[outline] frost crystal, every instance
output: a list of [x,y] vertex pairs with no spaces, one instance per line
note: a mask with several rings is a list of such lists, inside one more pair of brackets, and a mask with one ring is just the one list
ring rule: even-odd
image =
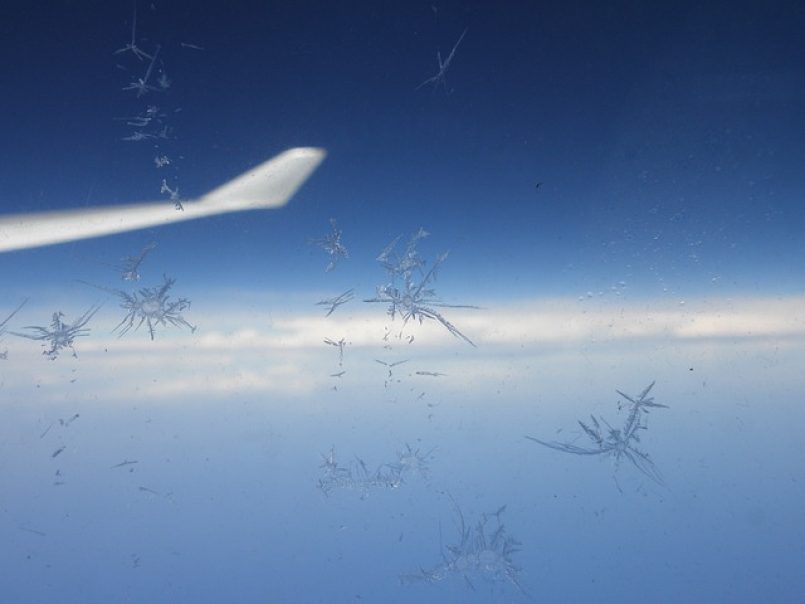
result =
[[71,324],[66,323],[62,320],[65,315],[60,311],[53,313],[50,327],[34,326],[23,327],[35,333],[30,334],[11,332],[15,335],[29,339],[43,341],[44,353],[50,360],[56,359],[63,348],[69,348],[72,352],[73,356],[77,358],[77,354],[73,346],[74,338],[89,335],[89,329],[85,327],[94,314],[99,310],[100,306],[93,306]]
[[440,51],[437,51],[437,58],[439,69],[437,73],[423,82],[416,88],[417,90],[428,84],[433,84],[435,89],[441,84],[447,92],[446,73],[455,55],[457,49],[467,32],[467,29],[465,29],[453,47],[447,58],[443,62]]
[[[622,428],[613,428],[604,418],[592,416],[589,424],[579,420],[579,425],[592,443],[593,447],[582,447],[566,442],[548,442],[529,436],[527,438],[547,447],[564,452],[579,455],[603,455],[613,457],[616,474],[622,460],[626,459],[643,474],[658,484],[663,485],[663,478],[648,454],[638,449],[636,444],[640,442],[639,431],[647,429],[644,415],[649,413],[651,408],[669,408],[665,404],[655,403],[653,397],[646,398],[656,382],[652,382],[638,396],[633,397],[616,390],[628,403],[627,417]],[[602,423],[606,426],[606,430],[602,430]],[[616,485],[620,488],[615,477]]]
[[136,3],[135,3],[132,23],[131,36],[131,41],[129,42],[123,47],[115,51],[114,54],[119,54],[130,51],[141,61],[144,59],[153,59],[152,55],[148,54],[138,47],[136,40],[136,28],[137,18]]
[[130,294],[120,290],[110,290],[122,299],[120,306],[127,311],[127,315],[114,329],[121,336],[133,329],[137,330],[145,323],[148,328],[151,340],[155,338],[155,329],[157,325],[187,327],[193,332],[197,329],[183,317],[182,312],[190,306],[191,302],[185,298],[180,298],[175,301],[170,301],[168,293],[170,289],[175,283],[175,279],[163,275],[164,282],[160,287],[142,288]]
[[354,289],[351,289],[335,297],[324,299],[316,303],[316,305],[329,306],[329,310],[324,317],[329,317],[334,312],[336,308],[354,298]]
[[[474,588],[472,580],[478,578],[497,583],[510,583],[523,595],[529,597],[519,580],[520,570],[512,561],[512,555],[518,551],[521,544],[507,533],[501,519],[506,508],[505,504],[494,513],[485,513],[474,527],[468,527],[459,506],[453,502],[460,535],[459,543],[446,546],[441,553],[443,562],[429,569],[421,568],[419,572],[400,576],[402,585],[417,582],[437,583],[452,576],[462,576],[469,587]],[[495,523],[489,523],[493,518]]]
[[[23,302],[19,304],[17,308],[12,311],[0,324],[0,339],[7,332],[6,327],[9,320],[24,306],[28,299],[24,299]],[[0,359],[7,359],[7,350],[0,354]]]
[[348,466],[339,465],[336,460],[334,447],[331,448],[327,455],[322,455],[323,462],[320,466],[323,470],[323,476],[319,479],[318,486],[328,497],[335,489],[342,489],[358,491],[362,500],[368,497],[370,491],[376,489],[397,489],[405,483],[406,479],[414,476],[427,479],[429,472],[428,463],[436,447],[424,454],[406,444],[406,450],[398,453],[396,462],[380,464],[374,471],[370,470],[364,460],[356,456],[355,460]]
[[311,239],[310,244],[316,244],[330,255],[330,261],[325,270],[328,272],[334,270],[340,258],[348,259],[349,255],[347,249],[341,242],[342,231],[336,227],[336,219],[330,218],[331,232],[323,238]]
[[165,114],[160,112],[159,107],[154,105],[149,105],[144,112],[138,114],[132,117],[114,118],[119,121],[124,121],[126,125],[138,128],[147,128],[154,120],[161,124],[161,118],[165,117]]
[[[408,362],[408,359],[401,360],[393,362],[387,362],[379,359],[375,359],[376,362],[386,367],[387,369],[387,377],[384,383],[384,387],[388,387],[389,384],[394,382],[393,373],[393,369],[397,366]],[[399,382],[399,380],[396,381]]]
[[388,465],[403,478],[407,476],[416,476],[427,481],[429,477],[429,469],[428,464],[432,457],[433,452],[438,448],[434,447],[425,453],[420,452],[420,449],[414,449],[406,442],[404,451],[397,451],[397,462]]
[[160,47],[158,44],[155,52],[152,57],[145,74],[142,78],[138,78],[122,89],[125,90],[137,90],[137,99],[151,91],[155,91],[160,89],[148,83],[152,73],[155,62],[157,59],[160,51]]
[[169,194],[170,200],[174,202],[175,209],[178,211],[184,211],[183,205],[180,198],[178,185],[174,190],[167,183],[166,179],[163,179],[160,190],[160,194]]
[[151,242],[143,248],[139,254],[135,256],[128,256],[123,259],[123,264],[119,268],[121,275],[121,279],[125,281],[139,281],[141,277],[139,272],[139,268],[145,258],[157,245],[155,242]]
[[165,90],[171,87],[172,82],[164,71],[162,71],[158,79],[158,84],[161,90]]
[[347,343],[343,336],[340,340],[336,341],[329,338],[324,338],[323,342],[328,345],[338,348],[339,354],[339,367],[343,365],[343,358],[344,348]]
[[455,336],[474,346],[473,342],[444,317],[436,308],[468,308],[477,309],[477,306],[448,304],[441,302],[432,286],[436,278],[438,270],[447,257],[449,253],[440,254],[429,270],[425,273],[426,261],[421,258],[417,250],[417,243],[430,234],[421,228],[410,238],[403,255],[398,255],[395,250],[400,237],[395,238],[381,253],[377,258],[390,277],[390,283],[376,287],[376,297],[363,301],[388,304],[388,313],[393,320],[398,313],[402,318],[404,327],[411,319],[418,320],[420,324],[426,319],[436,320]]
[[23,302],[18,305],[18,307],[13,310],[0,324],[0,337],[6,333],[6,325],[11,318],[24,306],[28,299],[24,299]]
[[421,228],[411,236],[406,246],[406,250],[402,255],[398,255],[396,251],[396,245],[403,236],[398,236],[388,244],[376,259],[384,268],[389,274],[392,280],[409,276],[415,271],[422,271],[426,265],[426,261],[420,257],[417,248],[419,241],[428,237],[430,233]]
[[152,139],[154,136],[150,134],[139,131],[135,131],[130,135],[122,138],[121,140],[135,142]]
[[322,456],[324,460],[320,467],[324,469],[324,475],[319,480],[318,486],[326,496],[336,489],[357,490],[363,500],[368,496],[370,490],[380,488],[386,488],[397,489],[401,484],[402,480],[399,474],[388,468],[386,464],[381,464],[372,472],[361,458],[356,457],[354,462],[347,467],[339,465],[335,458],[334,448],[332,448],[326,456]]

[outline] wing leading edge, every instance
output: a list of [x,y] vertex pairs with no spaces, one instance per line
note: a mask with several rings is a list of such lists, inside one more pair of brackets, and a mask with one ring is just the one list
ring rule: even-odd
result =
[[278,208],[285,205],[323,160],[327,152],[318,148],[294,148],[283,152],[195,200],[182,201],[183,211],[178,211],[167,201],[151,202],[129,205],[95,207],[60,211],[0,216],[0,252],[36,247],[113,234],[225,213],[256,209]]

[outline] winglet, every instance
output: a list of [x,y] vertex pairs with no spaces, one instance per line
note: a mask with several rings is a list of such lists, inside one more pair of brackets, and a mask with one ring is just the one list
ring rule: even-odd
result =
[[285,205],[323,160],[326,151],[316,148],[295,148],[286,151],[265,162],[195,200],[182,203],[183,211],[175,209],[169,200],[122,206],[108,206],[60,211],[0,216],[0,252],[36,247],[135,230],[224,213],[261,208],[276,208]]
[[198,201],[204,204],[214,204],[224,211],[234,211],[261,208],[274,208],[284,206],[323,160],[327,153],[321,148],[293,148],[282,153],[202,196]]

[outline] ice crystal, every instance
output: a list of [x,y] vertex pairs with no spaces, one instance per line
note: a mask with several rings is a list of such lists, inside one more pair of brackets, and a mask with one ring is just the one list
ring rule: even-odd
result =
[[141,61],[144,59],[153,59],[152,55],[149,54],[140,49],[136,42],[136,32],[137,16],[136,3],[135,1],[131,33],[131,41],[121,48],[116,50],[113,54],[119,54],[131,51],[136,58]]
[[163,70],[162,71],[157,81],[160,89],[162,90],[166,90],[171,87],[172,81]]
[[405,449],[397,452],[397,461],[388,465],[403,479],[407,476],[415,476],[425,480],[429,479],[429,463],[436,448],[435,446],[425,453],[422,453],[419,448],[414,449],[407,443],[405,443]]
[[128,256],[123,259],[123,263],[119,268],[122,280],[127,281],[139,281],[141,277],[139,270],[140,266],[147,256],[157,245],[155,242],[151,242],[143,248],[139,254],[135,256]]
[[151,340],[155,338],[155,328],[159,325],[165,326],[170,325],[189,328],[193,332],[197,328],[185,319],[182,314],[191,304],[190,300],[182,297],[172,302],[168,293],[176,280],[163,275],[163,284],[157,287],[142,288],[132,293],[125,292],[120,290],[110,290],[122,300],[120,306],[126,310],[127,314],[124,318],[114,329],[122,336],[132,329],[138,330],[143,324],[147,325]]
[[519,551],[520,542],[509,535],[502,522],[501,517],[506,508],[505,504],[495,512],[482,514],[480,519],[475,526],[467,526],[463,515],[457,504],[452,502],[457,519],[460,538],[457,544],[444,546],[441,553],[442,562],[432,568],[420,568],[419,572],[400,576],[401,583],[406,584],[418,582],[438,583],[452,576],[461,576],[470,587],[474,589],[473,579],[481,579],[496,583],[511,584],[522,594],[529,597],[519,580],[521,570],[514,563],[511,556]]
[[154,138],[154,136],[150,134],[139,131],[136,131],[131,134],[127,136],[120,139],[124,141],[137,142],[147,140]]
[[399,474],[386,464],[380,464],[374,471],[370,470],[364,460],[356,456],[355,461],[348,466],[340,466],[336,460],[333,447],[326,456],[322,456],[324,460],[320,467],[324,470],[324,474],[319,480],[318,486],[326,496],[337,489],[355,490],[360,493],[361,499],[365,499],[371,490],[381,488],[387,488],[396,489],[402,484],[402,479]]
[[323,462],[320,466],[323,470],[323,476],[319,479],[318,486],[327,496],[337,489],[353,490],[359,492],[362,499],[366,498],[371,490],[380,489],[396,489],[403,485],[407,479],[415,477],[427,479],[429,472],[428,464],[436,447],[424,454],[406,444],[406,450],[397,453],[397,461],[379,464],[375,469],[371,470],[364,460],[356,456],[354,461],[347,466],[341,465],[336,460],[334,446],[326,455],[322,455]]
[[9,320],[24,306],[28,299],[25,299],[0,323],[0,338],[6,333],[6,326]]
[[72,323],[65,323],[62,319],[66,316],[60,311],[54,312],[49,327],[37,326],[29,326],[23,327],[34,333],[9,332],[18,336],[34,340],[43,341],[44,353],[50,360],[55,360],[62,349],[69,348],[72,352],[73,356],[78,357],[73,345],[75,338],[89,335],[89,329],[85,327],[100,307],[96,305],[91,307],[81,316]]
[[438,270],[447,257],[448,253],[439,255],[429,270],[425,271],[427,262],[418,254],[417,243],[429,235],[424,229],[420,228],[410,239],[403,254],[398,256],[395,249],[400,237],[393,240],[381,253],[377,258],[390,277],[390,282],[377,287],[375,297],[363,301],[367,302],[388,304],[388,313],[392,320],[399,314],[403,321],[403,327],[412,319],[422,323],[426,319],[436,320],[455,336],[475,347],[475,344],[439,312],[436,308],[468,308],[477,309],[477,306],[453,304],[448,304],[441,302],[432,286],[436,278]]
[[182,211],[184,210],[179,193],[179,188],[177,185],[175,189],[170,187],[165,179],[163,179],[161,184],[160,193],[169,195],[170,200],[174,202],[174,206],[177,211]]
[[128,117],[114,118],[118,121],[124,121],[126,125],[138,128],[147,128],[154,122],[161,123],[161,119],[165,117],[165,114],[161,112],[158,106],[153,105],[149,105],[144,112],[139,113],[134,116]]
[[323,299],[315,304],[329,307],[325,317],[329,317],[339,306],[346,303],[354,298],[354,289],[351,289],[335,297]]
[[347,343],[343,336],[340,340],[336,341],[329,338],[324,338],[323,341],[326,344],[338,348],[339,356],[339,367],[343,366],[343,358],[344,348]]
[[416,88],[417,90],[428,84],[433,84],[434,88],[438,87],[441,84],[447,92],[446,74],[455,55],[456,51],[467,32],[467,29],[465,29],[453,47],[450,53],[446,59],[442,60],[440,51],[437,51],[437,58],[439,69],[435,75],[425,80]]
[[[6,326],[9,320],[24,306],[28,299],[25,299],[0,323],[0,339],[7,331]],[[0,355],[0,359],[7,359],[8,350],[1,352]]]
[[336,219],[330,218],[331,232],[324,237],[311,239],[310,243],[317,245],[330,255],[330,260],[325,270],[327,272],[334,270],[339,260],[349,258],[349,254],[347,248],[341,243],[342,231],[337,228]]
[[[640,441],[640,431],[646,430],[645,416],[651,408],[669,408],[665,404],[655,403],[653,398],[646,398],[656,382],[653,382],[638,395],[633,397],[616,390],[628,403],[627,416],[622,428],[614,428],[602,417],[591,416],[590,424],[578,420],[580,427],[592,443],[592,447],[583,447],[567,442],[544,441],[530,436],[526,438],[553,449],[578,455],[599,455],[611,457],[614,461],[616,475],[622,460],[626,459],[643,474],[658,484],[664,484],[661,474],[648,454],[640,450],[637,446]],[[603,423],[606,429],[601,428]]]
[[398,236],[390,242],[378,256],[376,259],[389,274],[392,280],[410,278],[415,271],[422,271],[426,265],[426,261],[421,258],[417,249],[418,243],[431,234],[420,227],[418,231],[411,236],[402,255],[398,254],[396,250],[397,245],[402,236]]
[[156,45],[156,50],[153,56],[151,56],[151,60],[145,73],[142,78],[138,78],[122,89],[125,90],[137,90],[137,99],[151,91],[155,91],[160,89],[148,83],[153,71],[153,68],[161,49],[160,45]]

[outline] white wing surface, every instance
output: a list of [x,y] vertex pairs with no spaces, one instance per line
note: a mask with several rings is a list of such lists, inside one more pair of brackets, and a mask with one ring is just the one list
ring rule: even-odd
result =
[[295,148],[285,151],[195,200],[182,201],[183,210],[178,210],[167,200],[129,205],[107,206],[48,212],[0,216],[0,252],[43,246],[157,226],[219,214],[246,210],[276,208],[284,206],[323,160],[326,153],[322,148]]

